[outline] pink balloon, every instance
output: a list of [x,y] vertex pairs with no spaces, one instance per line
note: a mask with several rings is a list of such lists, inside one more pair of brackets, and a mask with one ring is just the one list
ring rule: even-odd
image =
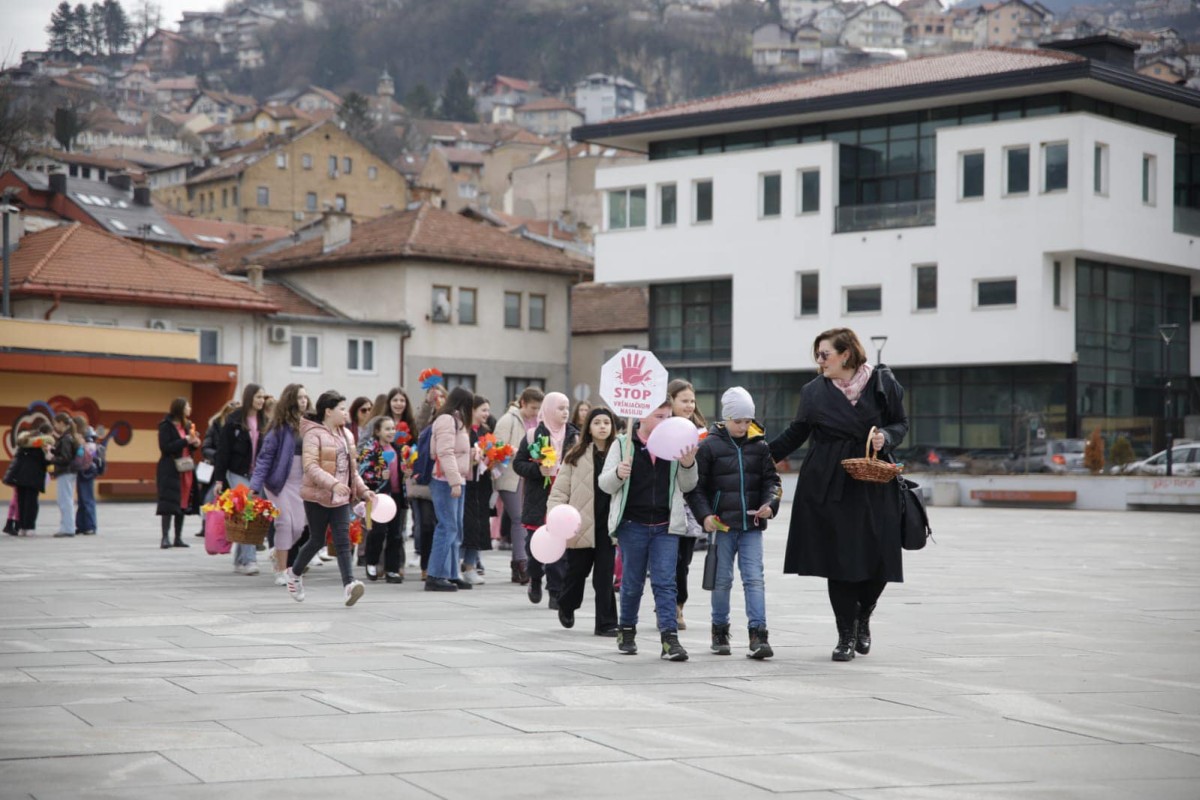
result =
[[377,494],[371,509],[371,517],[374,522],[381,523],[388,523],[394,518],[397,512],[397,507],[395,502],[388,494]]
[[548,512],[545,526],[553,538],[565,541],[577,536],[582,520],[579,510],[568,504],[563,504],[555,507]]
[[682,452],[697,445],[699,441],[699,431],[691,421],[680,417],[673,417],[659,423],[651,433],[647,441],[647,448],[651,454],[658,458],[666,460],[676,460]]
[[550,564],[558,561],[566,551],[566,541],[553,537],[547,527],[543,525],[534,532],[529,542],[530,553],[542,564]]

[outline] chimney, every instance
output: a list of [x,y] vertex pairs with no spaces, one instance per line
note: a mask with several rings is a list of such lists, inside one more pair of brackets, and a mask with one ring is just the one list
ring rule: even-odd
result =
[[132,187],[132,178],[127,174],[116,173],[108,175],[107,182],[109,185],[122,191],[130,191]]
[[322,220],[323,240],[323,253],[327,253],[350,242],[352,229],[352,218],[350,214],[341,211],[325,210]]
[[1085,57],[1092,61],[1105,63],[1111,66],[1133,72],[1135,63],[1135,54],[1139,46],[1135,43],[1109,35],[1100,35],[1080,39],[1055,41],[1039,45],[1044,49],[1057,50]]
[[49,188],[51,193],[65,195],[67,192],[67,182],[68,176],[64,173],[58,172],[49,175]]
[[139,186],[134,188],[133,193],[133,200],[136,205],[145,206],[151,206],[151,192],[149,188],[144,186]]
[[255,264],[247,265],[247,275],[249,286],[256,291],[262,291],[263,285],[263,274],[264,270],[263,266]]

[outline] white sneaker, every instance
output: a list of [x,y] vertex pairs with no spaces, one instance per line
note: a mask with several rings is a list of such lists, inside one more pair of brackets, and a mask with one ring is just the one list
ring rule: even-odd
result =
[[464,570],[462,573],[463,580],[472,585],[481,585],[486,583],[485,579],[481,576],[480,576],[476,570]]
[[234,566],[234,573],[244,575],[254,575],[258,574],[259,570],[256,564],[251,563],[244,565],[239,564]]
[[286,571],[275,571],[274,574],[274,584],[278,586],[286,586],[287,584]]
[[291,568],[288,568],[285,573],[285,581],[290,595],[298,602],[302,602],[306,597],[302,577],[295,575]]
[[411,567],[420,567],[420,558],[419,554],[414,554],[409,557],[406,563],[406,566]]
[[347,607],[352,606],[359,600],[364,593],[365,589],[364,585],[361,581],[355,580],[345,586],[345,604]]
[[318,558],[322,561],[327,562],[336,560],[336,555],[330,554],[327,548],[322,548],[318,553]]

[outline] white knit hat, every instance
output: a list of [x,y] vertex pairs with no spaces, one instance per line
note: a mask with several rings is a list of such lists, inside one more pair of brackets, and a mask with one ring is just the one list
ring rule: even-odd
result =
[[743,387],[735,386],[727,390],[722,397],[722,415],[725,420],[742,419],[753,419],[755,415],[755,405],[752,397]]

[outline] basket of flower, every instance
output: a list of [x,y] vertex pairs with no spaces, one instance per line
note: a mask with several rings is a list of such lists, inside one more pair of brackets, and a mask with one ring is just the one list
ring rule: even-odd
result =
[[225,515],[226,535],[227,540],[234,543],[260,545],[266,536],[272,521],[279,516],[278,508],[264,498],[255,496],[245,484],[234,488],[227,489],[210,504],[202,507],[202,511],[220,511]]

